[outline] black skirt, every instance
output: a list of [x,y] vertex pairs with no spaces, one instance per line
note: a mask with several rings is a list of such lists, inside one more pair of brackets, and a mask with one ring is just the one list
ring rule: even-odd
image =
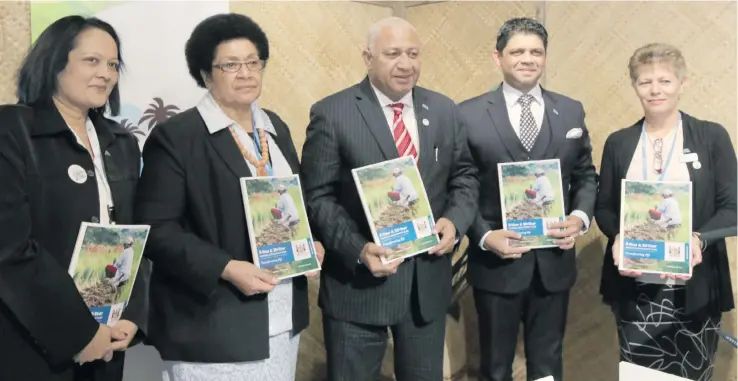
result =
[[637,282],[637,303],[627,306],[613,305],[620,347],[620,359],[634,364],[696,381],[712,381],[721,321],[721,315],[684,315],[686,287],[681,285],[668,285]]

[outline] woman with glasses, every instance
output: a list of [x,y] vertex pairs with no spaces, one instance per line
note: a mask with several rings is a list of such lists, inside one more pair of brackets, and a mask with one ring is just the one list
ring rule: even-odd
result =
[[[639,48],[630,59],[629,67],[631,81],[645,115],[632,126],[615,132],[608,137],[603,152],[595,217],[601,230],[608,238],[600,290],[605,302],[611,306],[618,329],[621,360],[693,380],[704,381],[712,380],[722,313],[734,308],[725,239],[702,241],[699,234],[736,225],[736,155],[728,133],[720,124],[698,119],[679,110],[678,105],[685,81],[686,64],[679,49],[666,44],[656,43]],[[691,182],[693,187],[692,208],[692,277],[663,276],[618,270],[622,178],[630,180]],[[673,195],[666,190],[661,195],[665,200]]]
[[[164,361],[163,379],[174,381],[206,381],[226,380],[293,381],[295,376],[300,333],[308,324],[307,279],[302,277],[279,281],[270,273],[253,265],[239,178],[299,174],[299,161],[288,127],[274,112],[261,108],[257,101],[261,91],[269,49],[267,37],[260,27],[248,17],[236,14],[220,14],[206,19],[195,28],[186,44],[185,53],[190,73],[199,86],[208,90],[197,106],[172,117],[154,129],[148,138],[143,152],[144,166],[137,194],[136,220],[152,226],[145,255],[152,260],[150,332],[149,342],[157,348]],[[322,248],[318,243],[318,256],[322,262]]]

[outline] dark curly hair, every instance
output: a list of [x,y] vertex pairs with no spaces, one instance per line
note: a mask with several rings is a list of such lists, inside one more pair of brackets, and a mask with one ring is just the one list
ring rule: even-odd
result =
[[[37,39],[25,57],[17,75],[16,93],[19,103],[28,105],[39,104],[51,104],[52,98],[58,92],[58,76],[67,66],[69,52],[75,48],[78,35],[89,28],[97,28],[109,34],[116,44],[119,64],[118,71],[122,71],[123,63],[121,55],[121,42],[114,28],[108,23],[96,18],[74,15],[58,19],[44,30]],[[109,95],[107,105],[110,109],[111,115],[115,116],[119,114],[121,102],[118,83],[116,83]],[[103,115],[106,109],[106,104],[98,108],[90,109],[89,113]]]
[[236,39],[245,38],[252,42],[256,48],[260,59],[266,62],[269,57],[269,45],[266,35],[259,25],[250,18],[240,14],[231,13],[215,15],[207,18],[198,24],[193,31],[185,46],[185,55],[190,74],[201,88],[206,88],[201,72],[212,74],[214,57],[216,50],[221,43]]

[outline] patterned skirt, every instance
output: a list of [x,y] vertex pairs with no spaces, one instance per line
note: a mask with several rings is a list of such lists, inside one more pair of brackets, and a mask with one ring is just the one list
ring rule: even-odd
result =
[[686,290],[682,285],[674,286],[638,282],[638,297],[636,305],[627,311],[622,310],[623,306],[613,306],[620,345],[620,359],[624,361],[670,374],[696,381],[712,381],[721,321],[720,316],[708,316],[700,317],[684,315],[684,305]]
[[260,361],[236,363],[194,363],[174,361],[164,361],[163,381],[295,381],[296,368],[299,345],[299,334],[294,336],[289,331],[270,338],[269,344],[270,348],[270,358]]

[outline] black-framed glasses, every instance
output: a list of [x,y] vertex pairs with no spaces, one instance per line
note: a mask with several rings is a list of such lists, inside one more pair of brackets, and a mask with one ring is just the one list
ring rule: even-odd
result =
[[260,71],[264,69],[266,61],[262,60],[253,60],[249,61],[229,61],[224,63],[218,64],[214,64],[213,67],[221,70],[225,72],[234,73],[240,71],[244,64],[249,71]]

